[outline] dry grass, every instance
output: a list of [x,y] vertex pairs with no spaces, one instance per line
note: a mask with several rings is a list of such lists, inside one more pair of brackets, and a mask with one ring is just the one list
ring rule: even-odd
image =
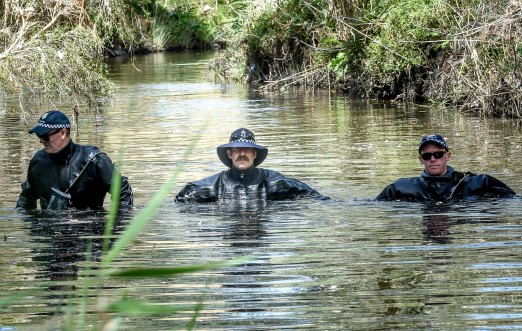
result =
[[[36,100],[43,100],[51,105],[64,102],[92,107],[102,99],[110,97],[113,86],[105,77],[105,68],[103,60],[104,45],[116,34],[119,40],[127,41],[130,46],[132,39],[129,23],[126,23],[122,2],[114,0],[105,0],[89,1],[87,6],[85,0],[48,0],[44,1],[6,0],[0,6],[0,12],[3,18],[0,31],[0,78],[3,88],[18,94],[22,111],[30,104],[34,104]],[[120,24],[116,30],[113,24]]]
[[215,62],[214,69],[226,77],[232,76],[246,82],[263,84],[263,89],[283,88],[290,85],[303,85],[314,87],[336,88],[354,95],[414,101],[428,101],[458,106],[485,114],[522,117],[521,103],[522,7],[522,0],[470,1],[441,0],[429,2],[412,0],[371,2],[355,0],[288,0],[279,2],[271,10],[257,15],[238,38],[237,46]]
[[[452,39],[453,51],[434,69],[435,73],[430,76],[428,94],[432,99],[451,104],[457,104],[466,109],[476,110],[487,115],[502,115],[518,118],[522,117],[521,63],[522,49],[522,1],[508,1],[507,6],[495,6],[485,2],[481,6],[461,11],[455,9],[458,29],[462,31],[454,34]],[[495,12],[495,8],[505,8],[504,12]]]

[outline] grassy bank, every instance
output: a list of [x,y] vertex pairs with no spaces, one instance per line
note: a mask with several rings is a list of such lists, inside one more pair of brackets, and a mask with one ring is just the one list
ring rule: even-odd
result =
[[357,96],[439,103],[453,105],[491,115],[521,116],[521,71],[519,63],[522,55],[522,5],[521,1],[445,0],[347,0],[286,0],[267,4],[262,11],[249,10],[244,12],[244,29],[238,32],[227,52],[213,66],[225,78],[233,78],[263,84],[263,88],[279,88],[291,85],[303,85],[335,89]]
[[2,18],[0,32],[0,79],[3,89],[18,95],[22,109],[39,97],[46,101],[52,106],[63,101],[67,101],[75,105],[85,105],[93,107],[102,99],[110,96],[113,86],[105,77],[105,66],[103,60],[104,47],[111,44],[111,40],[118,40],[129,47],[133,45],[135,38],[132,22],[126,18],[134,16],[120,0],[92,1],[49,1],[45,2],[24,0],[14,1],[9,0],[0,3],[0,11]]
[[225,27],[235,15],[234,6],[222,5],[218,2],[207,0],[196,1],[182,0],[154,0],[54,1],[8,0],[0,2],[0,13],[3,18],[0,29],[0,80],[3,92],[11,93],[19,98],[22,112],[29,109],[42,111],[65,104],[71,105],[76,115],[85,110],[96,110],[111,98],[114,86],[107,78],[104,57],[118,55],[131,56],[137,53],[197,48],[204,49],[219,47],[224,38]]
[[55,3],[24,1],[4,1],[0,8],[4,18],[0,36],[0,78],[3,87],[20,94],[21,106],[37,94],[52,103],[65,101],[91,108],[110,97],[113,86],[106,78],[103,57],[120,48],[131,54],[137,51],[162,51],[188,49],[227,48],[211,66],[218,78],[262,85],[266,89],[297,85],[333,89],[355,96],[457,105],[464,109],[497,116],[521,117],[521,71],[519,63],[522,55],[522,2],[518,0],[337,0],[137,0],[78,1]]

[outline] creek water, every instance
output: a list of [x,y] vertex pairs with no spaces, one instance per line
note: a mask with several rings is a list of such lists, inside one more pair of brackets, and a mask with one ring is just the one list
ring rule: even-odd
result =
[[[117,268],[184,266],[248,256],[247,263],[167,278],[108,279],[101,290],[91,290],[86,320],[102,321],[108,315],[98,315],[99,306],[126,297],[167,306],[193,306],[203,301],[195,327],[201,330],[331,329],[370,330],[503,330],[522,329],[522,240],[521,199],[479,200],[438,205],[401,202],[376,202],[372,200],[387,184],[400,177],[417,176],[422,168],[417,160],[417,144],[425,133],[440,132],[446,137],[454,156],[450,164],[458,170],[488,173],[502,180],[518,192],[522,192],[522,138],[520,126],[510,120],[480,117],[450,109],[350,99],[332,92],[291,89],[271,93],[232,83],[216,83],[207,66],[215,54],[152,54],[131,59],[119,58],[109,62],[110,76],[118,87],[114,102],[98,113],[80,116],[73,138],[78,143],[96,145],[121,164],[123,174],[129,177],[135,196],[135,211],[123,216],[117,232],[122,232],[130,219],[147,205],[183,159],[190,143],[197,141],[169,196],[140,235],[110,267]],[[84,211],[26,214],[13,210],[31,157],[41,147],[35,137],[26,134],[41,113],[21,116],[16,103],[0,106],[0,134],[4,147],[0,152],[0,191],[0,300],[19,294],[13,303],[0,307],[0,330],[56,329],[69,309],[78,309],[85,269],[98,266],[85,262],[91,244],[95,261],[99,257],[105,213]],[[332,199],[327,201],[305,200],[266,203],[254,206],[236,205],[175,205],[172,198],[187,181],[199,179],[225,169],[216,155],[216,146],[227,142],[231,131],[244,126],[255,132],[258,143],[267,146],[270,154],[261,166],[304,181]],[[174,314],[118,315],[121,330],[161,330],[186,329],[194,314],[187,310]]]

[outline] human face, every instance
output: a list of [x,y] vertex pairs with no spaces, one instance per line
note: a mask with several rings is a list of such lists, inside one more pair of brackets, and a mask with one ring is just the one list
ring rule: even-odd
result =
[[232,148],[227,150],[227,155],[232,161],[233,166],[240,170],[246,170],[253,166],[254,161],[257,155],[257,151],[253,148]]
[[44,147],[44,151],[49,154],[53,154],[57,153],[63,149],[67,144],[69,140],[67,134],[67,129],[58,129],[60,130],[53,131],[47,135],[37,135],[39,139],[40,143],[42,143]]
[[[447,171],[447,164],[451,157],[451,153],[442,147],[436,144],[432,144],[430,143],[423,147],[420,153],[419,158],[420,161],[424,166],[425,171],[430,175],[435,176],[440,176],[444,175]],[[432,154],[429,160],[425,160],[420,156],[425,153],[434,153],[437,152],[445,152],[441,158],[437,159]]]

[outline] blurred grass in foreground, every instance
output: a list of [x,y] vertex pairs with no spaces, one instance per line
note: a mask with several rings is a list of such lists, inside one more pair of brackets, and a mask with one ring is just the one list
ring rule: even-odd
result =
[[[114,172],[111,193],[112,201],[105,226],[101,263],[93,262],[92,251],[92,245],[88,245],[88,249],[86,253],[86,266],[78,279],[82,283],[79,287],[75,296],[70,298],[63,316],[51,316],[50,329],[55,330],[104,330],[102,331],[125,329],[120,316],[131,314],[160,314],[187,313],[192,312],[192,316],[187,322],[186,329],[191,330],[195,328],[197,318],[203,306],[204,294],[199,298],[197,303],[193,305],[167,305],[148,302],[144,300],[132,298],[127,289],[120,296],[114,295],[107,297],[103,291],[105,281],[112,278],[147,278],[170,277],[235,265],[245,262],[249,258],[245,257],[230,260],[185,266],[117,269],[111,268],[111,264],[121,255],[125,248],[135,240],[142,230],[153,218],[162,203],[170,193],[177,179],[194,147],[199,139],[199,135],[190,142],[182,158],[178,163],[171,176],[144,208],[139,211],[131,220],[128,226],[110,248],[110,239],[113,235],[114,225],[119,215],[119,195],[121,183],[121,175],[119,171]],[[23,291],[13,295],[0,299],[0,308],[4,308],[33,293],[35,291]],[[78,304],[77,298],[81,299]]]

